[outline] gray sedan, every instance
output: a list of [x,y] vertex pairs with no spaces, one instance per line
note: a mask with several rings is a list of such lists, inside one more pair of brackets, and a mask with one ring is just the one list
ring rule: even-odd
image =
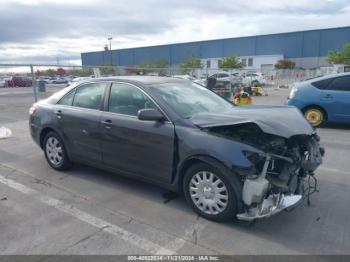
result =
[[33,138],[44,152],[49,165],[56,170],[65,170],[76,162],[98,167],[120,174],[156,184],[176,192],[183,192],[188,202],[198,214],[206,218],[219,221],[235,218],[248,221],[273,215],[300,202],[311,192],[304,189],[305,181],[315,181],[315,170],[321,164],[324,151],[319,144],[319,139],[315,131],[296,108],[287,106],[256,106],[239,108],[204,87],[186,80],[163,77],[134,76],[110,78],[92,79],[77,83],[32,106],[30,110],[30,131]]

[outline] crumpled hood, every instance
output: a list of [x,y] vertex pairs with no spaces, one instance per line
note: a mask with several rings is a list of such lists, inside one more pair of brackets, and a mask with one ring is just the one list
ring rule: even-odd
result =
[[314,129],[303,116],[297,108],[290,106],[244,106],[240,107],[235,107],[230,110],[218,113],[202,113],[194,115],[190,120],[197,126],[203,128],[219,126],[224,126],[248,123],[255,123],[266,133],[288,138],[295,135],[310,135],[314,133]]

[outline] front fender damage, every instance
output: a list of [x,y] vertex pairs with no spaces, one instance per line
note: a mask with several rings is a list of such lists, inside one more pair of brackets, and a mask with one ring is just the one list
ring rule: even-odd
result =
[[[223,136],[230,139],[253,146],[265,153],[261,154],[249,152],[242,152],[252,164],[252,169],[255,174],[238,172],[240,174],[242,183],[242,200],[244,208],[242,213],[237,214],[237,218],[241,220],[250,221],[271,216],[283,210],[292,208],[310,195],[310,191],[305,189],[304,184],[311,181],[316,181],[314,172],[322,162],[322,158],[324,154],[324,150],[319,144],[319,137],[315,134],[296,135],[287,138],[265,133],[255,123],[246,123],[241,125],[223,126],[218,126],[207,129],[207,131],[213,134]],[[307,188],[313,188],[309,184]]]
[[268,194],[271,184],[266,178],[268,168],[272,160],[271,156],[267,154],[262,173],[258,177],[253,179],[247,178],[244,182],[242,193],[242,199],[246,207],[246,211],[237,215],[238,219],[246,221],[252,221],[256,219],[269,217],[283,210],[294,206],[302,200],[303,196],[299,194],[292,194],[288,195],[281,193],[276,193]]

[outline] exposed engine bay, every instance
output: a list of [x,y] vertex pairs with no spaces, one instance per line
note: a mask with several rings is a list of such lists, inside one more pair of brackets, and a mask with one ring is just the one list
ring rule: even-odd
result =
[[319,144],[319,137],[315,134],[309,135],[297,135],[287,138],[264,133],[256,123],[244,123],[234,125],[218,126],[207,128],[207,131],[213,134],[221,136],[249,145],[262,151],[264,153],[259,154],[255,152],[243,152],[246,157],[252,164],[251,171],[244,173],[240,173],[243,186],[242,196],[245,212],[238,214],[237,218],[242,220],[251,221],[258,218],[268,217],[284,209],[294,206],[305,198],[309,199],[310,194],[316,191],[317,181],[314,176],[314,172],[321,163],[325,151]]

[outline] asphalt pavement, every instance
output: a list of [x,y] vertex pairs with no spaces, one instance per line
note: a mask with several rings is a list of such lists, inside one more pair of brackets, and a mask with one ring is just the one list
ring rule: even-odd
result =
[[[11,129],[12,137],[0,140],[0,254],[237,254],[350,254],[350,211],[349,207],[350,193],[350,127],[335,125],[317,129],[327,153],[323,164],[317,171],[319,192],[311,196],[311,205],[304,204],[291,212],[283,212],[273,217],[250,224],[229,222],[225,223],[215,223],[199,217],[190,209],[182,196],[167,200],[164,189],[82,165],[75,165],[71,170],[63,172],[54,171],[46,162],[43,153],[31,139],[28,128],[28,109],[34,100],[31,90],[22,88],[14,90],[0,89],[0,125]],[[253,98],[255,104],[282,104],[290,91],[283,89],[269,89],[269,96]],[[47,93],[39,95],[40,100],[60,88],[49,88]]]

